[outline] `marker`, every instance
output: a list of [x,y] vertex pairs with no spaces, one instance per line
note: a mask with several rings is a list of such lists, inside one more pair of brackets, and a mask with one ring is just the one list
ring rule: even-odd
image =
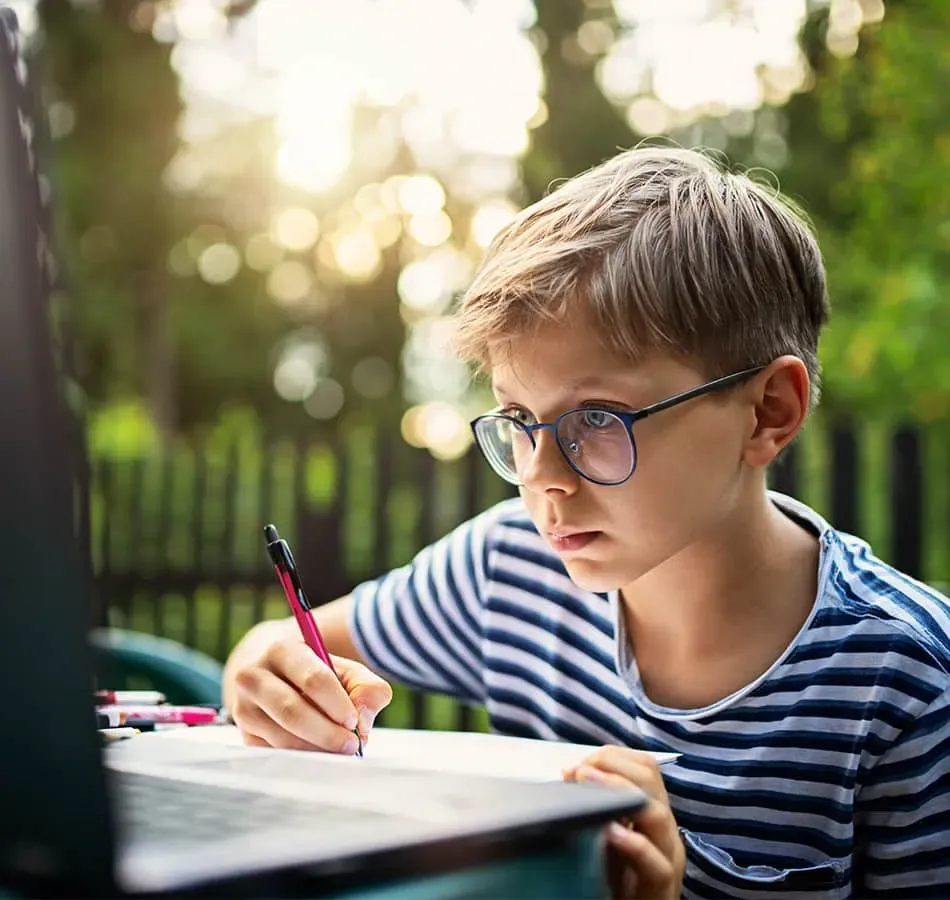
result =
[[120,716],[120,724],[124,724],[130,719],[146,719],[158,723],[178,723],[188,725],[208,725],[217,722],[219,718],[218,710],[214,708],[195,706],[178,706],[163,704],[153,706],[143,705],[123,705],[99,707],[96,711],[110,713],[114,711]]
[[[279,581],[305,643],[339,679],[324,641],[314,619],[310,614],[312,607],[303,590],[292,553],[286,541],[280,538],[275,525],[269,524],[263,528],[268,551]],[[357,727],[352,730],[358,741],[356,756],[362,757],[362,738]]]
[[116,727],[122,724],[122,715],[116,710],[100,710],[96,709],[96,724],[99,729],[112,727]]
[[166,697],[162,692],[141,690],[120,691],[110,690],[100,690],[93,693],[96,702],[103,705],[116,704],[157,705],[166,701]]
[[181,722],[157,722],[152,719],[136,718],[129,718],[124,721],[126,726],[136,729],[141,732],[151,732],[169,730],[182,729],[190,727],[187,723]]
[[118,727],[114,728],[107,728],[98,730],[101,739],[105,742],[109,743],[134,737],[140,733],[137,729],[129,727]]

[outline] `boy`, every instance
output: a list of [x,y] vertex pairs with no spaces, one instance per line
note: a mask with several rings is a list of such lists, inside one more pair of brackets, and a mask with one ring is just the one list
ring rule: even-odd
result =
[[[390,700],[389,685],[368,669],[416,686],[486,703],[494,729],[512,734],[606,745],[567,777],[641,786],[654,798],[630,829],[612,825],[607,836],[624,868],[617,892],[636,897],[950,897],[950,606],[944,597],[877,560],[863,542],[834,530],[809,508],[766,489],[765,469],[798,433],[818,393],[817,343],[828,314],[823,264],[813,236],[796,214],[772,192],[692,151],[648,148],[629,151],[561,186],[521,214],[496,238],[460,308],[456,347],[488,372],[500,409],[473,423],[478,445],[498,474],[520,487],[520,498],[489,509],[416,557],[414,561],[316,612],[346,687],[342,689],[299,640],[292,621],[262,623],[242,640],[227,663],[225,698],[248,743],[350,752],[351,725],[368,734],[374,714]],[[676,750],[684,755],[660,774],[648,750]]]

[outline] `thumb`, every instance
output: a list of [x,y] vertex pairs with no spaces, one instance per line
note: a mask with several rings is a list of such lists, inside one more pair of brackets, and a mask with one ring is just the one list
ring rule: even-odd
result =
[[356,661],[340,657],[333,657],[334,666],[344,687],[359,715],[359,732],[365,738],[371,728],[378,713],[391,702],[393,694],[391,685],[364,665]]

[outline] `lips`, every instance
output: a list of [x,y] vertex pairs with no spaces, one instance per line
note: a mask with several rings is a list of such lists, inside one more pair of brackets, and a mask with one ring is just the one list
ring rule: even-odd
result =
[[571,531],[567,529],[547,530],[545,533],[553,549],[560,553],[576,552],[586,547],[602,533],[595,531]]

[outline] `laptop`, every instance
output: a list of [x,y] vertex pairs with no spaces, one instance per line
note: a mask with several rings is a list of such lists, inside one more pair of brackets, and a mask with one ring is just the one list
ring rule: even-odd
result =
[[101,747],[92,712],[93,660],[88,640],[90,583],[75,536],[68,416],[51,336],[47,281],[42,264],[42,215],[31,145],[29,108],[18,53],[15,17],[4,9],[0,13],[0,680],[7,699],[0,724],[0,886],[32,895],[107,896],[180,892],[200,895],[291,892],[289,885],[305,883],[312,896],[331,884],[355,886],[399,872],[418,874],[467,861],[482,861],[567,836],[635,812],[645,801],[643,794],[588,785],[520,782],[450,773],[437,774],[321,754],[134,738],[122,752]]

